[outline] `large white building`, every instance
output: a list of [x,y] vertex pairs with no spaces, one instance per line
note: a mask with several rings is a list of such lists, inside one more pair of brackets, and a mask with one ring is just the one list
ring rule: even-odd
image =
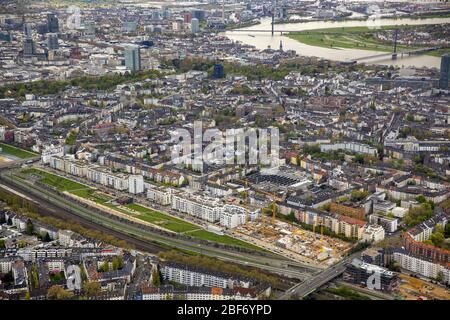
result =
[[164,205],[170,205],[172,202],[172,197],[173,191],[171,188],[167,188],[163,186],[157,186],[149,184],[147,184],[147,198],[159,204]]
[[259,210],[249,210],[240,206],[232,205],[227,204],[223,206],[220,215],[220,225],[227,228],[234,228],[241,224],[245,224],[247,220],[251,221],[255,221],[259,216]]
[[383,227],[379,225],[374,224],[370,224],[365,226],[367,227],[365,228],[363,233],[362,238],[365,242],[377,242],[383,240],[385,237],[385,231]]
[[227,274],[219,272],[214,272],[207,270],[190,266],[178,264],[179,263],[166,263],[160,267],[161,274],[165,280],[172,281],[189,286],[202,287],[232,288],[236,286],[248,288],[251,284],[250,280],[233,278]]
[[398,219],[380,215],[376,214],[373,214],[369,216],[369,220],[371,223],[380,225],[388,232],[394,232],[397,230],[398,226]]
[[211,222],[216,222],[220,220],[220,214],[222,209],[220,202],[217,201],[217,199],[212,199],[204,197],[194,196],[190,196],[186,194],[186,198],[179,195],[172,195],[172,209],[189,214],[204,220]]
[[325,144],[321,144],[320,146],[321,152],[335,151],[339,150],[343,150],[352,152],[360,154],[367,154],[373,156],[377,156],[377,149],[365,144],[363,144],[356,142],[338,142],[340,143]]
[[436,279],[441,272],[445,283],[450,284],[450,269],[443,266],[439,264],[419,258],[415,257],[402,249],[396,249],[393,253],[393,257],[395,262],[399,263],[400,267],[407,270],[412,272],[417,273],[425,277],[432,279]]
[[144,179],[142,175],[130,175],[129,178],[128,186],[129,188],[129,193],[136,194],[140,194],[144,192]]

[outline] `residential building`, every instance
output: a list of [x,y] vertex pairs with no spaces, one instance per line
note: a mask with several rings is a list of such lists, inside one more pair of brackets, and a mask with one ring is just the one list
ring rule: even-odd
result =
[[125,48],[124,53],[125,64],[126,68],[132,72],[136,72],[140,70],[141,70],[141,60],[140,47],[135,45],[130,45]]

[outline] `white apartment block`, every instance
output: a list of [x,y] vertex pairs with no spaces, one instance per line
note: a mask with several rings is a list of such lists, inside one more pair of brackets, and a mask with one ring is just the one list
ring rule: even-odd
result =
[[169,188],[165,188],[164,186],[156,186],[148,184],[147,194],[147,198],[159,204],[164,205],[170,205],[172,202],[172,198],[173,190]]
[[193,196],[189,198],[185,198],[178,195],[172,195],[172,209],[185,213],[187,213],[191,215],[210,222],[216,222],[220,220],[221,206],[219,202],[215,199],[210,199],[205,197]]
[[14,261],[12,258],[7,257],[5,258],[1,258],[0,261],[0,272],[1,274],[5,274],[11,271],[12,270],[12,266]]
[[442,265],[421,259],[415,257],[402,250],[397,250],[399,251],[394,251],[393,255],[394,261],[396,261],[400,266],[402,268],[412,272],[417,273],[425,277],[432,279],[436,279],[439,272],[442,272],[445,283],[450,284],[450,270]]
[[238,225],[245,224],[248,218],[249,221],[255,221],[259,216],[260,210],[255,210],[251,211],[239,206],[227,204],[223,206],[220,216],[220,225],[224,227],[232,229],[238,226]]
[[385,231],[383,227],[379,225],[367,225],[363,233],[362,238],[365,242],[377,242],[383,240],[385,237]]
[[136,194],[142,194],[144,191],[144,179],[142,175],[130,175],[129,178],[128,186],[129,188],[129,193]]
[[229,284],[228,279],[217,276],[210,274],[201,273],[186,269],[178,268],[173,268],[169,266],[165,266],[161,268],[161,273],[164,279],[186,285],[191,286],[202,287],[200,286],[212,287],[227,288]]
[[65,271],[65,265],[64,260],[56,259],[55,260],[51,259],[46,261],[46,265],[47,265],[49,272],[58,272]]
[[373,214],[369,216],[369,220],[371,223],[380,225],[388,232],[394,232],[397,230],[398,226],[398,219],[380,215],[376,214]]
[[360,154],[367,154],[372,156],[376,156],[377,154],[377,149],[369,146],[369,145],[359,143],[355,142],[339,142],[341,143],[325,144],[321,144],[320,146],[321,152],[335,151],[339,150],[343,150],[352,152]]

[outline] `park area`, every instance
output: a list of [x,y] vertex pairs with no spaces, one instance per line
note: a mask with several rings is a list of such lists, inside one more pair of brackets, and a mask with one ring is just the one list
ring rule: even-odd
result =
[[32,152],[12,146],[4,143],[0,143],[0,149],[1,149],[0,153],[0,157],[3,158],[13,158],[13,160],[20,159],[25,159],[32,158],[39,155],[36,153]]
[[105,206],[111,209],[134,217],[152,224],[164,229],[178,233],[182,233],[199,239],[208,240],[213,242],[243,247],[258,250],[262,250],[251,244],[226,235],[220,235],[204,230],[202,227],[152,209],[133,203],[122,206],[115,202],[115,198],[88,186],[52,173],[42,170],[34,168],[28,168],[21,171],[21,174],[30,177],[38,177],[40,182],[55,188],[62,192],[66,191],[79,197],[93,201],[98,204]]
[[40,177],[41,182],[55,188],[59,191],[69,191],[71,192],[76,190],[91,189],[90,187],[57,175],[55,175],[45,171],[33,168],[29,168],[21,171],[21,173],[27,175]]
[[[321,29],[290,33],[287,36],[292,39],[299,41],[307,45],[328,48],[333,48],[337,49],[341,48],[378,51],[385,52],[393,52],[393,43],[386,43],[376,38],[375,33],[380,31],[377,29],[370,29],[367,27],[343,27],[341,28],[333,28]],[[397,51],[399,52],[409,50],[418,49],[421,47],[415,46],[397,45]],[[443,53],[441,49],[437,51],[429,52],[429,55],[439,56]],[[400,27],[396,26],[383,26],[381,30],[392,30]]]

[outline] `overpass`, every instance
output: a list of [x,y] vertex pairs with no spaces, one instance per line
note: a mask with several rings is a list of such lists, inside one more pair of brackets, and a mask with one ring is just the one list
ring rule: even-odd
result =
[[285,294],[280,297],[280,300],[284,300],[288,299],[293,296],[297,296],[301,298],[305,297],[330,281],[336,278],[345,272],[346,264],[352,261],[352,259],[357,257],[360,255],[360,251],[352,254],[333,266],[319,273],[303,282],[298,284],[294,286],[290,289],[285,292]]

